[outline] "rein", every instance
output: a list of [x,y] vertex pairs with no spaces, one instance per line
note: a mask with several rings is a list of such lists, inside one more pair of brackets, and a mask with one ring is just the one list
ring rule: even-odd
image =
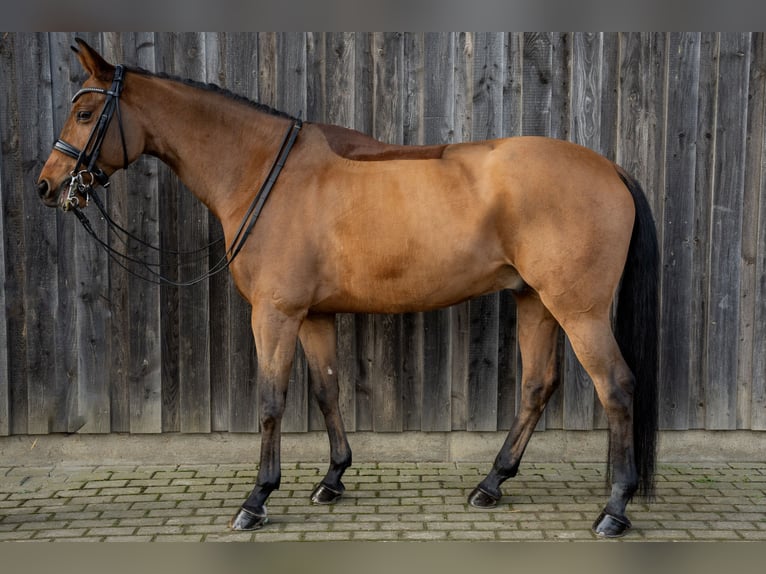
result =
[[[118,232],[157,252],[184,255],[200,253],[221,242],[222,238],[194,251],[183,252],[169,251],[153,246],[132,234],[115,222],[109,215],[103,203],[93,188],[94,183],[106,188],[111,184],[107,175],[95,165],[109,124],[116,111],[123,150],[124,170],[128,167],[127,151],[119,105],[119,97],[123,89],[124,67],[118,64],[115,69],[115,75],[110,89],[94,88],[82,88],[72,99],[73,104],[83,93],[94,92],[106,95],[106,100],[98,121],[91,132],[84,148],[80,150],[63,140],[57,139],[53,146],[57,150],[78,160],[71,173],[68,194],[62,206],[63,211],[73,211],[85,230],[107,253],[111,259],[131,275],[154,284],[165,284],[179,287],[191,286],[206,280],[229,267],[240,252],[256,223],[301,130],[303,123],[300,118],[295,118],[283,139],[278,152],[266,178],[253,199],[226,253],[206,272],[200,276],[186,281],[175,281],[152,269],[162,264],[148,262],[117,251],[96,233],[81,207],[77,192],[85,196],[85,208],[91,197],[107,223],[108,228],[127,246],[127,241],[119,236]],[[143,266],[150,276],[137,273],[128,267],[127,262]],[[80,170],[83,165],[87,169]],[[85,180],[86,175],[91,181]]]

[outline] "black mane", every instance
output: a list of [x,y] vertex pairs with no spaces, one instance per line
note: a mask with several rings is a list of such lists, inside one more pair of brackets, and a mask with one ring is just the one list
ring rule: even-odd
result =
[[174,81],[210,92],[222,95],[228,98],[251,107],[259,111],[270,115],[287,119],[295,120],[295,117],[266,105],[254,101],[248,98],[232,92],[213,83],[206,83],[176,76],[162,72],[160,73],[155,73],[139,67],[132,67],[126,66],[126,71],[152,77]]

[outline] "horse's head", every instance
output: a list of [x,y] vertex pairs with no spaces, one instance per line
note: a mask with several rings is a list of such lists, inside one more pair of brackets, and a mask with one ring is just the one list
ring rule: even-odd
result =
[[38,181],[38,191],[44,203],[51,207],[61,206],[65,210],[86,204],[88,190],[95,185],[105,185],[113,172],[128,165],[141,154],[143,147],[143,137],[129,106],[124,104],[123,91],[127,92],[123,67],[110,65],[98,53],[78,37],[76,46],[72,47],[89,77],[74,97],[72,108],[52,152],[41,171]]

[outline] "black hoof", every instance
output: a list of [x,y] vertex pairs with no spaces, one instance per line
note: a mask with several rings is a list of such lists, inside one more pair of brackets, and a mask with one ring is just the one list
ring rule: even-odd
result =
[[496,496],[489,493],[477,486],[471,493],[468,498],[469,504],[475,508],[486,509],[496,508],[500,499],[500,496]]
[[618,517],[608,514],[604,511],[599,516],[594,523],[592,529],[597,536],[607,538],[615,538],[623,536],[632,527],[630,520],[625,517]]
[[237,514],[232,519],[229,524],[230,529],[237,531],[253,531],[262,528],[268,521],[265,506],[262,509],[262,514],[257,514],[244,508],[240,508]]
[[315,504],[327,505],[335,502],[343,495],[344,489],[342,482],[340,490],[332,488],[323,483],[319,483],[312,493],[310,499]]

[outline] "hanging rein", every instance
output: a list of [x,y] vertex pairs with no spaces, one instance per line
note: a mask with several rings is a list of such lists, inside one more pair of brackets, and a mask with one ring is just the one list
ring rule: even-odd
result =
[[[174,255],[192,255],[203,252],[222,241],[217,240],[197,250],[184,252],[170,251],[153,246],[132,234],[113,220],[94,189],[95,184],[106,188],[110,186],[109,177],[96,165],[107,130],[116,113],[123,155],[123,169],[128,168],[128,155],[119,103],[119,99],[124,86],[124,66],[117,64],[111,86],[108,90],[94,87],[82,88],[72,97],[72,104],[84,93],[98,93],[107,96],[98,121],[91,132],[85,145],[81,150],[61,139],[55,140],[53,148],[77,160],[70,174],[69,187],[61,207],[65,212],[71,211],[75,214],[85,230],[107,253],[111,259],[132,275],[153,283],[177,286],[189,286],[199,283],[228,268],[242,249],[255,224],[296,140],[303,123],[301,119],[295,118],[285,135],[267,177],[253,199],[227,251],[208,271],[193,279],[184,281],[173,280],[152,269],[161,265],[127,255],[116,250],[106,240],[99,237],[81,208],[87,207],[91,198],[103,216],[109,229],[127,248],[127,240],[122,238],[121,234],[156,252]],[[151,276],[137,273],[128,267],[127,262],[142,266]],[[85,198],[82,206],[80,197]]]

